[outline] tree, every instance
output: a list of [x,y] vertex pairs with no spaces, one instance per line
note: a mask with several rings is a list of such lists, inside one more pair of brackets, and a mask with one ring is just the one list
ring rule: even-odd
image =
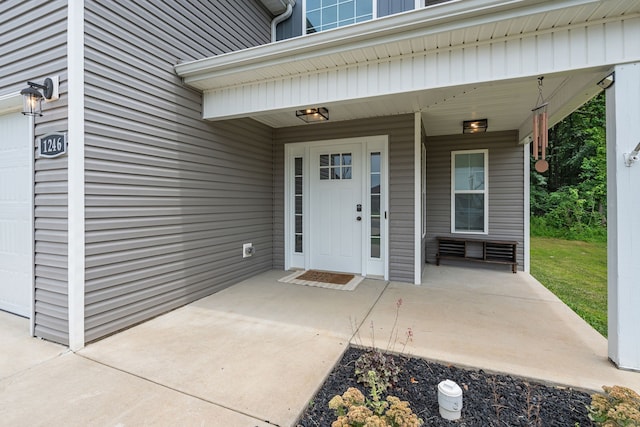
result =
[[580,236],[596,234],[600,236],[606,236],[606,165],[605,112],[604,92],[602,92],[549,130],[548,172],[543,175],[532,169],[531,178],[531,212],[535,220],[531,224],[558,231],[557,235],[570,238]]

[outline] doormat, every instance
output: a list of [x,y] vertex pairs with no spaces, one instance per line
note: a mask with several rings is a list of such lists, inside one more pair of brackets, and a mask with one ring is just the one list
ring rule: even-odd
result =
[[305,271],[297,271],[292,274],[281,279],[278,281],[285,283],[289,283],[333,289],[340,290],[354,290],[363,279],[362,276],[351,274],[338,273],[315,270],[307,270]]

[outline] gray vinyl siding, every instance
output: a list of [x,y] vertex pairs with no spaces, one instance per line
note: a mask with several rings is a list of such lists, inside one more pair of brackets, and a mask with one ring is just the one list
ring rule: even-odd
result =
[[434,262],[437,249],[435,236],[451,236],[451,150],[488,149],[489,163],[489,235],[470,235],[455,232],[455,236],[518,241],[518,268],[522,271],[524,264],[524,168],[523,162],[524,147],[519,145],[516,131],[508,131],[469,135],[458,135],[427,138],[427,262]]
[[274,133],[275,138],[274,169],[274,264],[275,268],[284,268],[284,145],[289,143],[380,135],[389,135],[389,208],[389,270],[391,280],[414,283],[414,162],[414,115],[402,115],[350,121],[323,123],[276,129]]
[[413,10],[415,6],[415,0],[378,0],[377,4],[377,8],[378,17],[382,17],[406,11]]
[[277,25],[276,32],[276,36],[277,40],[282,40],[300,36],[302,35],[303,23],[303,8],[302,4],[303,0],[298,0],[294,6],[291,17]]
[[[272,129],[249,119],[212,123],[201,120],[201,94],[184,86],[172,69],[179,60],[192,60],[269,42],[270,17],[257,1],[228,1],[101,2],[86,1],[86,97],[85,184],[86,222],[85,341],[94,340],[215,292],[248,277],[272,268],[273,213]],[[242,259],[242,244],[252,242],[257,252],[252,258]]]
[[[60,75],[60,99],[43,105],[43,117],[36,117],[35,136],[67,129],[66,17],[67,1],[27,1],[0,1],[0,95],[17,92],[26,87],[26,81],[42,82],[47,76]],[[34,315],[35,335],[62,344],[68,344],[67,251],[67,156],[54,159],[35,159],[35,310]],[[46,26],[41,20],[46,16]]]

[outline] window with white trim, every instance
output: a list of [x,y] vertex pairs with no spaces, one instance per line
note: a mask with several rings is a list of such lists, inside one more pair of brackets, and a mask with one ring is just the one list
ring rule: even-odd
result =
[[305,13],[306,17],[306,34],[318,32],[373,19],[375,15],[373,0],[306,0],[306,9]]
[[452,191],[451,200],[451,233],[469,233],[484,234],[488,233],[488,150],[476,150],[451,151],[451,187]]

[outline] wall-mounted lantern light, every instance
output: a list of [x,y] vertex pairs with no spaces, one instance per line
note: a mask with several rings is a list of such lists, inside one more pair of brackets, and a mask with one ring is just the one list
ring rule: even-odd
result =
[[58,76],[51,78],[49,77],[44,80],[43,84],[40,84],[32,82],[27,82],[28,86],[20,92],[23,98],[23,106],[22,113],[25,115],[36,116],[42,116],[42,101],[46,100],[50,101],[58,99]]
[[463,121],[463,134],[477,133],[486,132],[488,125],[488,119],[481,119],[479,120],[473,120]]
[[327,108],[323,107],[316,108],[309,108],[296,111],[296,116],[307,123],[327,121],[329,120],[329,113]]

